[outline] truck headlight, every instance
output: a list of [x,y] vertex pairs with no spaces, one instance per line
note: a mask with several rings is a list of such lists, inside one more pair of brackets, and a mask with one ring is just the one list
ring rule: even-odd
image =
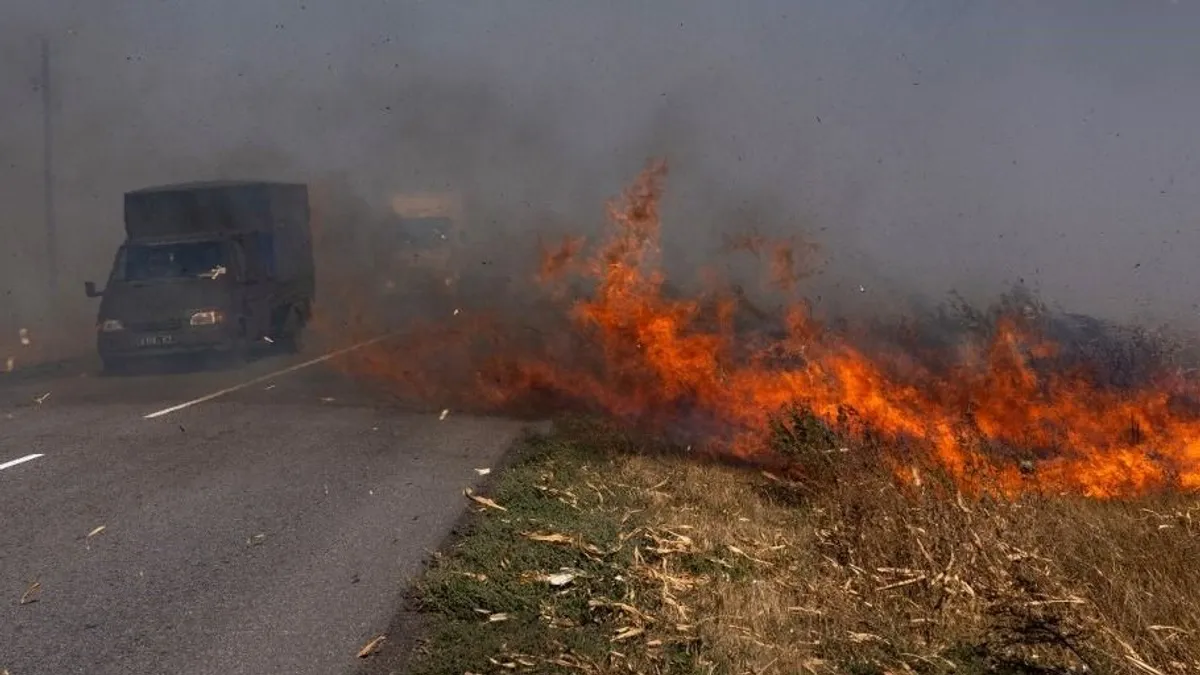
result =
[[102,321],[98,327],[101,332],[116,332],[124,330],[124,325],[119,319],[107,319]]
[[224,317],[222,312],[218,310],[203,310],[192,313],[190,320],[190,325],[195,326],[214,325],[222,322]]

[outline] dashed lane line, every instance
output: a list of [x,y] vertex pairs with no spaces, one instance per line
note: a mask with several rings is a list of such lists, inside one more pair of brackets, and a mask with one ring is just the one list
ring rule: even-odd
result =
[[209,394],[195,399],[144,415],[143,419],[151,419],[161,417],[198,404],[203,403],[277,377],[323,362],[336,357],[399,335],[399,332],[392,332],[342,349],[336,350],[312,359],[247,381]]
[[24,463],[44,456],[44,454],[31,454],[23,457],[0,464],[0,470],[4,470]]

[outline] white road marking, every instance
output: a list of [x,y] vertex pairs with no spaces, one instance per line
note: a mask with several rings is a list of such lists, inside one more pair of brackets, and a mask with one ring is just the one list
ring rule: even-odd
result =
[[199,398],[144,415],[144,419],[150,419],[160,417],[219,397],[291,372],[323,362],[341,355],[370,345],[395,336],[400,332],[396,332],[383,335],[315,358],[247,381],[212,393]]
[[0,464],[0,470],[2,470],[45,456],[42,454],[32,454]]

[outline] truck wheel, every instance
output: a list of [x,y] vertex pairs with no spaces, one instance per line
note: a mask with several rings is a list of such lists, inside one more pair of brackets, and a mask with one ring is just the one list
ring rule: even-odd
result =
[[299,353],[303,348],[304,318],[299,309],[292,309],[288,314],[283,326],[281,337],[282,347],[285,352],[292,354]]
[[244,320],[240,325],[240,329],[238,335],[234,337],[223,359],[224,365],[236,368],[249,362],[251,354],[251,344],[247,334]]

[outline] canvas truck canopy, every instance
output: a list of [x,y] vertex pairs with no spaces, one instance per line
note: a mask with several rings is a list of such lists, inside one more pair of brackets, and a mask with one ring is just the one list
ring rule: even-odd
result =
[[147,243],[230,236],[238,238],[246,252],[246,265],[256,273],[283,281],[298,282],[306,293],[313,293],[314,266],[307,185],[260,181],[228,181],[193,183],[157,186],[125,193],[125,224],[128,243]]
[[463,207],[461,197],[455,192],[426,192],[424,193],[404,193],[393,195],[391,201],[391,205],[394,215],[404,219],[441,218],[457,221],[461,219]]
[[243,181],[229,181],[156,186],[126,193],[124,201],[126,235],[130,240],[173,238],[209,234],[224,234],[285,229],[292,225],[298,215],[302,212],[307,227],[307,188],[301,184]]

